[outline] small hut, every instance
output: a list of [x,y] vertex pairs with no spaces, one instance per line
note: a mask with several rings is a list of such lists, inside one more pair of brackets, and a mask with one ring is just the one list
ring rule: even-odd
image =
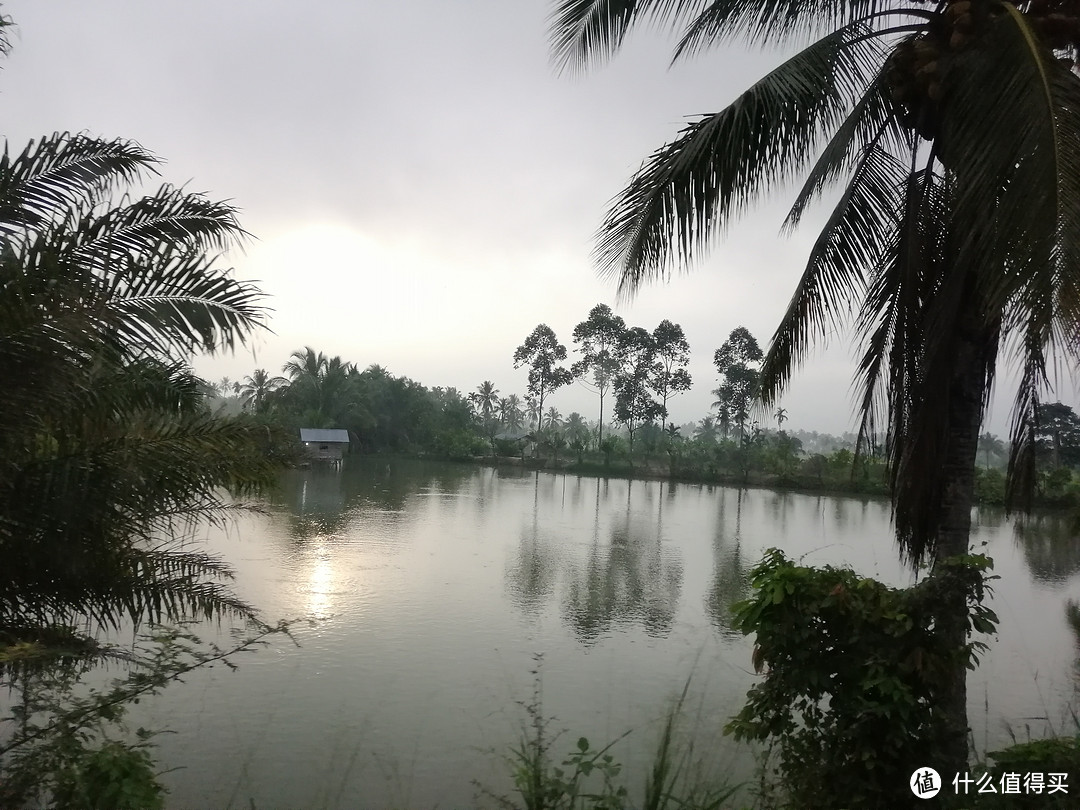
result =
[[343,429],[312,429],[300,428],[300,437],[308,457],[313,460],[340,462],[350,443],[348,431]]

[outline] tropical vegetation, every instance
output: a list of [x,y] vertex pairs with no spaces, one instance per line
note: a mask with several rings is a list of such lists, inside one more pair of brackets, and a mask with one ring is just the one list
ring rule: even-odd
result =
[[[562,65],[586,64],[616,51],[630,30],[644,19],[681,28],[676,59],[735,38],[782,47],[811,41],[719,112],[699,118],[649,157],[617,198],[600,230],[596,255],[603,271],[616,274],[625,292],[691,261],[731,218],[786,180],[804,178],[785,224],[795,228],[813,202],[838,184],[840,193],[763,361],[761,397],[773,403],[814,341],[825,339],[836,322],[851,322],[862,344],[860,449],[883,427],[900,552],[915,565],[932,560],[935,571],[967,551],[980,429],[1001,349],[1011,351],[1021,371],[1013,413],[1007,487],[1011,503],[1021,503],[1033,489],[1039,406],[1047,385],[1047,358],[1057,351],[1076,354],[1080,234],[1080,91],[1076,13],[1069,5],[999,0],[820,4],[566,0],[555,7],[551,42]],[[956,663],[949,688],[937,693],[938,732],[948,739],[945,769],[962,770],[967,763],[966,670]],[[940,612],[937,630],[956,650],[967,646],[969,621],[963,593],[941,593],[952,609]]]
[[[154,171],[158,161],[135,143],[56,133],[0,158],[0,372],[5,380],[0,399],[0,678],[9,687],[22,677],[22,732],[0,746],[0,801],[8,807],[43,798],[62,806],[160,806],[161,792],[144,745],[109,738],[102,725],[121,716],[110,702],[67,701],[87,662],[117,654],[106,642],[107,633],[126,628],[229,616],[255,621],[255,612],[227,586],[231,572],[220,560],[191,545],[201,526],[227,521],[238,507],[235,498],[272,483],[281,465],[268,450],[274,434],[246,418],[218,417],[206,406],[205,387],[187,365],[193,352],[231,348],[264,323],[261,295],[253,285],[235,280],[217,257],[244,236],[232,207],[168,185],[143,198],[121,193]],[[166,664],[147,674],[127,655],[137,678],[152,678],[159,686],[175,674]],[[30,671],[59,673],[41,682],[27,680]],[[120,789],[131,791],[128,804],[117,798]]]

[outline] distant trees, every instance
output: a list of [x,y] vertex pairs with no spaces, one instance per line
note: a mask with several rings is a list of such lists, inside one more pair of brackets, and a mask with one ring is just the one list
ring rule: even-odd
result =
[[575,377],[586,382],[596,389],[599,396],[598,441],[603,441],[604,397],[610,389],[621,364],[618,356],[619,346],[627,326],[620,316],[614,315],[610,306],[600,303],[591,310],[587,319],[576,326],[572,338],[582,358],[573,364],[572,372]]
[[1040,403],[1036,409],[1035,428],[1037,451],[1041,460],[1049,461],[1049,465],[1054,468],[1080,466],[1080,419],[1072,408],[1060,402],[1054,403]]
[[[587,319],[574,327],[573,338],[581,357],[572,366],[573,376],[599,393],[599,424],[597,438],[598,445],[603,440],[604,404],[606,395],[612,390],[616,394],[615,417],[633,434],[641,425],[661,419],[661,432],[666,425],[668,399],[691,388],[691,378],[687,370],[690,349],[681,326],[665,319],[650,333],[640,327],[629,328],[621,317],[614,314],[609,306],[601,303],[592,308]],[[659,403],[652,399],[652,393],[659,397]]]
[[524,415],[520,398],[516,394],[512,394],[507,397],[499,400],[499,415],[502,423],[508,431],[513,431],[520,430],[523,426]]
[[1001,439],[988,431],[979,436],[978,443],[978,452],[982,454],[985,462],[985,469],[991,469],[991,456],[999,456],[1005,452],[1005,445]]
[[528,393],[537,399],[538,429],[543,429],[544,399],[554,391],[570,383],[573,378],[571,371],[557,364],[567,360],[567,348],[559,343],[552,329],[545,324],[539,324],[513,354],[514,368],[528,366]]
[[364,410],[352,381],[356,373],[355,365],[345,361],[339,356],[329,357],[308,347],[292,353],[289,361],[284,364],[283,370],[290,380],[288,392],[295,409],[303,413],[306,427],[336,427]]
[[656,328],[652,334],[655,356],[655,362],[649,378],[649,386],[660,399],[661,421],[661,428],[665,430],[668,413],[667,404],[669,397],[690,390],[692,379],[686,368],[690,358],[690,348],[681,326],[665,319]]
[[650,423],[662,415],[662,406],[653,399],[650,388],[650,381],[655,370],[656,346],[652,335],[642,327],[634,327],[624,332],[618,346],[619,368],[614,381],[616,398],[615,415],[627,430],[630,452],[633,452],[635,434],[642,425]]
[[714,418],[709,415],[701,419],[694,432],[694,439],[707,445],[711,445],[715,443],[717,438],[717,426]]
[[477,389],[469,395],[469,400],[475,409],[480,420],[483,432],[490,442],[493,455],[497,455],[495,444],[495,436],[498,431],[499,421],[496,415],[499,403],[498,391],[490,380],[484,380]]
[[250,375],[245,377],[238,390],[242,405],[255,413],[262,412],[270,395],[289,382],[284,378],[279,376],[271,377],[265,369],[257,369]]
[[477,390],[469,395],[469,400],[473,403],[477,410],[478,415],[485,420],[492,419],[499,404],[498,390],[490,380],[485,380],[478,386]]
[[760,363],[763,358],[763,353],[753,335],[744,327],[739,326],[731,332],[728,339],[714,354],[714,363],[723,380],[715,391],[721,423],[725,423],[729,420],[738,426],[740,438],[745,439],[747,421],[752,404],[760,389]]

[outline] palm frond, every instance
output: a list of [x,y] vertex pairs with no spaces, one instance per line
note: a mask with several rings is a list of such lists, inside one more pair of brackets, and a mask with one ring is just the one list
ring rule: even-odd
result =
[[865,270],[879,265],[891,246],[908,167],[875,143],[865,149],[844,193],[812,248],[807,266],[770,345],[762,365],[761,398],[767,406],[775,402],[815,338],[824,338],[830,329],[840,325],[842,316],[852,311],[854,303],[865,288]]
[[778,182],[800,170],[808,161],[822,133],[839,124],[876,76],[873,60],[877,48],[860,37],[863,28],[854,25],[831,34],[792,57],[745,92],[725,110],[687,126],[676,140],[660,149],[641,168],[615,202],[600,231],[595,255],[602,270],[620,277],[620,292],[632,292],[645,280],[665,273],[672,262],[687,264],[700,248],[732,215],[739,212]]
[[775,46],[796,39],[805,40],[854,24],[865,24],[880,16],[895,14],[907,19],[921,22],[932,16],[932,12],[885,0],[825,0],[821,3],[802,0],[713,0],[692,20],[676,49],[676,58],[694,55],[703,48],[736,38],[756,44]]
[[1036,481],[1036,453],[1039,418],[1040,394],[1048,385],[1046,360],[1044,352],[1045,336],[1038,333],[1032,324],[1032,329],[1025,334],[1016,352],[1019,356],[1021,373],[1016,392],[1010,422],[1010,449],[1007,466],[1006,483],[1006,503],[1011,507],[1029,510],[1032,504]]
[[561,71],[577,66],[583,67],[610,57],[618,50],[631,27],[642,17],[657,22],[672,22],[696,15],[708,0],[563,0],[557,6],[549,21],[549,34],[554,62]]
[[877,73],[866,92],[823,148],[794,202],[784,223],[785,230],[794,230],[808,207],[825,189],[844,175],[850,176],[859,160],[869,147],[881,144],[881,148],[893,154],[914,151],[911,135],[903,130],[896,118],[893,105],[888,96],[888,89],[883,69]]
[[12,235],[27,227],[36,227],[63,217],[72,209],[89,203],[94,205],[110,190],[134,181],[148,171],[153,171],[158,160],[134,142],[121,140],[104,141],[81,134],[56,133],[31,143],[16,157],[10,157],[6,143],[0,162],[0,233]]

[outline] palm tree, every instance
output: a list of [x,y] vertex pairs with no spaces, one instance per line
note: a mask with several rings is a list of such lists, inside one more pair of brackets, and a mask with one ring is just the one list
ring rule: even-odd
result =
[[342,360],[339,356],[329,357],[309,347],[292,352],[283,369],[290,379],[289,394],[304,413],[303,418],[326,424],[338,423],[346,411],[359,406],[354,400],[348,384],[356,372],[355,365]]
[[717,433],[717,426],[714,418],[710,416],[705,416],[694,430],[694,439],[707,444],[715,444]]
[[256,369],[253,374],[245,378],[239,389],[242,405],[246,408],[250,408],[253,412],[258,413],[262,410],[270,394],[287,384],[287,380],[279,376],[270,377],[266,369]]
[[553,406],[550,406],[545,415],[547,419],[547,424],[549,428],[554,428],[562,424],[562,416],[558,409]]
[[[1001,346],[1014,347],[1022,371],[1012,417],[1009,491],[1012,502],[1033,484],[1035,414],[1045,382],[1048,353],[1077,350],[1080,296],[1080,77],[1075,73],[1077,12],[1057,4],[995,0],[926,4],[913,0],[841,3],[715,2],[622,0],[614,11],[605,0],[563,0],[555,13],[553,35],[556,55],[565,65],[612,53],[642,18],[686,27],[675,55],[685,56],[734,36],[778,47],[808,35],[821,36],[757,82],[726,108],[687,125],[675,140],[653,153],[615,202],[598,236],[597,258],[627,292],[690,262],[731,217],[793,176],[806,176],[785,224],[793,228],[825,189],[840,182],[843,192],[811,251],[805,270],[762,364],[762,399],[772,405],[811,346],[849,313],[864,350],[859,366],[861,435],[885,424],[900,553],[914,564],[930,558],[938,575],[948,559],[967,552],[978,436]],[[955,664],[941,708],[949,739],[946,769],[963,770],[967,760],[965,669]],[[966,593],[954,588],[941,607],[938,631],[951,649],[968,650]]]
[[498,395],[498,391],[490,380],[485,380],[469,397],[470,402],[476,407],[478,414],[485,423],[493,420],[500,401]]
[[226,398],[238,394],[239,390],[239,384],[232,381],[230,377],[224,376],[217,384],[217,391],[222,398]]
[[191,352],[231,346],[263,323],[258,289],[234,279],[214,258],[243,236],[233,208],[167,185],[148,197],[114,200],[112,192],[152,172],[157,160],[133,143],[54,134],[0,160],[0,378],[0,560],[0,644],[50,630],[71,636],[79,626],[118,626],[121,621],[168,620],[251,611],[220,582],[230,572],[215,558],[173,544],[178,522],[224,519],[231,508],[218,488],[245,489],[268,479],[273,471],[257,448],[265,430],[209,415],[203,407],[200,382],[186,365]]
[[535,429],[539,431],[540,425],[540,419],[541,415],[539,401],[536,397],[528,396],[525,401],[525,413],[527,418],[531,424],[535,425]]
[[590,432],[587,424],[583,416],[576,411],[569,414],[563,425],[564,431],[569,439],[583,438],[587,440]]
[[507,397],[499,400],[499,412],[500,420],[509,432],[519,430],[523,427],[523,415],[521,401],[517,394],[512,394]]
[[991,465],[991,455],[1001,455],[1005,449],[1004,443],[996,435],[986,432],[979,436],[978,443],[978,447],[979,451],[985,454],[985,465],[986,469],[990,469]]
[[782,426],[785,421],[787,421],[787,409],[780,407],[778,407],[775,412],[774,415],[777,421],[778,426],[778,430],[782,430]]

